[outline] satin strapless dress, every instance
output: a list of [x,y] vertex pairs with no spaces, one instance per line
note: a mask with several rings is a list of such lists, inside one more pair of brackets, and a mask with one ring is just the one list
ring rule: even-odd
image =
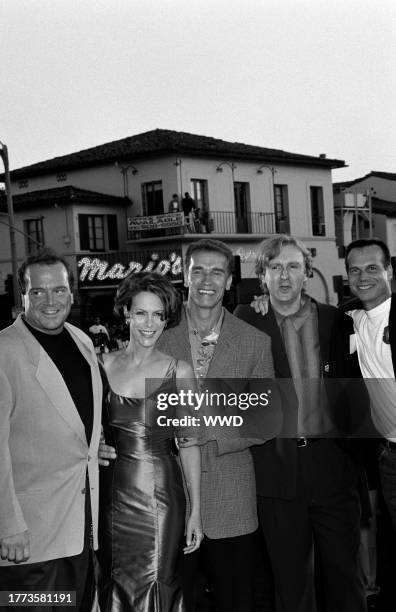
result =
[[157,417],[161,414],[156,407],[155,399],[158,392],[170,393],[176,391],[176,362],[172,362],[164,379],[157,390],[147,400],[116,395],[107,383],[104,405],[104,423],[106,442],[115,446],[118,458],[108,468],[101,468],[100,501],[99,552],[100,575],[99,584],[99,600],[101,612],[185,612],[177,569],[182,552],[185,516],[185,501],[181,471],[171,449],[170,430],[157,426]]

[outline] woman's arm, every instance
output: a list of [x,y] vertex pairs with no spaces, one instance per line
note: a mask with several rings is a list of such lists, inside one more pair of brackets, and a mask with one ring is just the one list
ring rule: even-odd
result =
[[[179,453],[182,467],[188,492],[190,504],[190,514],[187,522],[186,537],[186,546],[183,553],[188,554],[199,548],[201,542],[203,538],[200,507],[201,469],[201,453],[198,445],[194,445],[195,436],[189,439],[190,446],[186,447],[180,446]],[[185,390],[189,390],[196,391],[197,387],[193,371],[190,365],[185,362],[179,361],[177,369],[177,385],[178,391]],[[188,415],[194,412],[194,406],[185,406],[183,410],[184,415]]]
[[188,492],[190,503],[190,514],[187,522],[186,537],[186,542],[187,546],[183,549],[185,554],[190,553],[199,548],[201,542],[203,538],[200,507],[200,491],[201,469],[201,458],[199,446],[192,446],[179,449],[180,457]]

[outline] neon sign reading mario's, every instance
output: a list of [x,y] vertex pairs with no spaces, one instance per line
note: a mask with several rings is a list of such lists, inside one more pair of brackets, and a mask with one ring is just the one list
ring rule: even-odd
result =
[[164,275],[168,274],[175,278],[182,276],[182,258],[174,252],[171,252],[167,258],[160,259],[159,253],[152,253],[148,262],[144,263],[136,261],[130,261],[125,265],[120,262],[117,262],[111,265],[107,260],[97,258],[85,257],[78,260],[77,265],[81,270],[79,274],[79,279],[80,283],[96,281],[118,281],[123,279],[131,273],[136,273],[142,271],[146,272],[151,271]]

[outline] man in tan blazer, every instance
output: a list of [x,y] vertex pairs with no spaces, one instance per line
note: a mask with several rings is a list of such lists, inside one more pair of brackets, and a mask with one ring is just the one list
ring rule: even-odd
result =
[[[202,467],[201,498],[203,529],[205,536],[201,549],[185,560],[185,587],[189,610],[195,610],[195,587],[197,556],[201,555],[210,576],[217,608],[221,612],[248,612],[253,610],[253,582],[256,564],[257,531],[256,493],[253,463],[247,440],[241,440],[241,448],[234,448],[232,440],[218,438],[202,446]],[[210,379],[227,379],[228,383],[237,387],[242,379],[272,378],[274,371],[269,337],[236,318],[222,307],[222,302],[225,290],[231,288],[233,256],[229,248],[220,241],[206,239],[192,243],[188,248],[185,259],[186,286],[190,289],[188,299],[180,324],[176,327],[165,331],[158,343],[160,349],[177,359],[185,360],[193,366],[200,389],[206,388]],[[268,432],[268,438],[277,434]],[[195,562],[195,567],[186,568]]]
[[77,609],[88,609],[92,582],[91,547],[97,548],[98,483],[98,452],[102,388],[100,375],[92,342],[81,330],[65,322],[72,305],[71,274],[66,261],[47,248],[25,262],[18,271],[25,313],[18,317],[15,323],[0,333],[0,514],[0,590],[30,590],[35,591],[64,590],[77,591]]

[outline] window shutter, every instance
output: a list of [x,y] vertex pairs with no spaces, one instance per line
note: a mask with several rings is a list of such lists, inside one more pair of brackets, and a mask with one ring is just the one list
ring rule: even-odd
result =
[[119,246],[118,240],[117,221],[117,215],[107,215],[108,237],[109,250],[118,250]]
[[88,221],[89,215],[83,214],[79,214],[78,217],[79,228],[80,242],[80,250],[90,250],[89,237]]

